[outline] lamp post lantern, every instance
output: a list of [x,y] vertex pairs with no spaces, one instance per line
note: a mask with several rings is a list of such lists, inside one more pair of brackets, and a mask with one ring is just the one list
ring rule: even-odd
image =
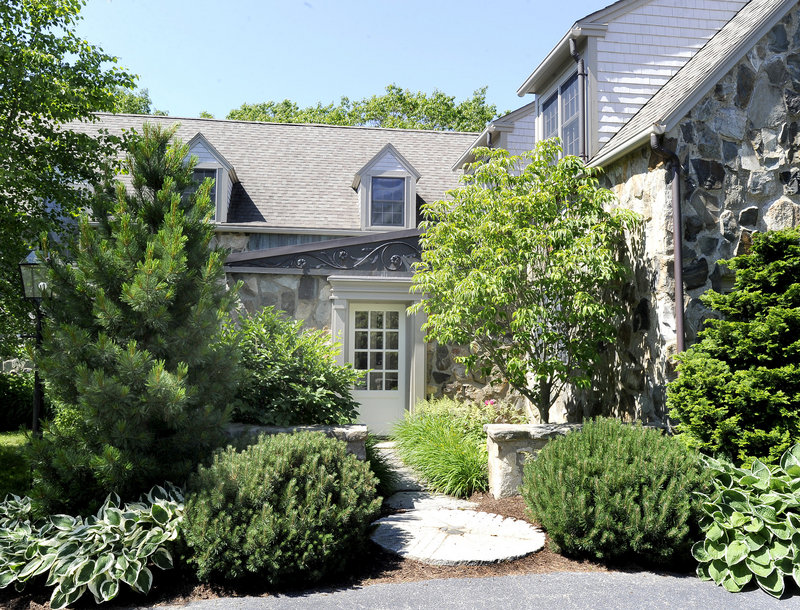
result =
[[[38,251],[34,250],[19,263],[20,272],[25,298],[33,302],[35,310],[36,322],[36,352],[40,350],[42,339],[42,317],[40,304],[43,295],[47,290],[47,280],[46,269],[38,255]],[[38,371],[38,367],[34,366],[34,385],[32,433],[36,436],[41,436],[39,421],[42,410],[43,399],[42,386]]]

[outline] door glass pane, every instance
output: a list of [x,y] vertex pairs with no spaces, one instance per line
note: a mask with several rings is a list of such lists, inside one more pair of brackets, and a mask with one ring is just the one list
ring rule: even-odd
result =
[[399,312],[395,311],[386,312],[386,329],[399,329]]
[[372,311],[370,314],[370,327],[373,329],[383,329],[384,312]]
[[368,349],[368,335],[367,331],[355,331],[355,349]]
[[398,390],[398,373],[386,373],[385,378],[385,390]]
[[366,374],[365,374],[354,385],[354,389],[357,390],[366,390],[367,388],[367,379]]
[[383,373],[377,372],[370,372],[369,375],[369,390],[383,390]]
[[389,349],[398,349],[398,332],[386,332],[386,347]]
[[370,369],[383,369],[384,356],[383,352],[371,352],[370,357]]
[[386,368],[389,370],[398,370],[398,353],[395,351],[386,351]]
[[354,362],[354,369],[364,370],[368,369],[368,352],[363,351],[359,351],[355,353]]
[[383,349],[383,331],[374,331],[370,333],[370,349]]
[[366,371],[366,379],[354,385],[354,390],[385,391],[398,391],[400,383],[400,327],[402,311],[375,309],[366,309],[353,311],[352,350],[353,367],[357,370]]
[[368,311],[357,311],[355,314],[355,328],[360,329],[364,329],[368,328]]

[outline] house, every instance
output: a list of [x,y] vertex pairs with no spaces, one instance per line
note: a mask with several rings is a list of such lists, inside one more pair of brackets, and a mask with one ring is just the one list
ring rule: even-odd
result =
[[427,392],[431,369],[421,329],[422,314],[406,315],[406,308],[420,296],[409,293],[413,262],[419,259],[418,226],[421,204],[444,198],[448,190],[458,186],[460,176],[450,168],[477,135],[473,133],[267,123],[130,115],[99,114],[97,123],[72,125],[72,129],[106,129],[112,134],[141,127],[145,121],[179,126],[177,135],[197,158],[196,179],[215,178],[211,196],[215,204],[216,242],[232,250],[224,268],[229,281],[243,281],[240,298],[250,312],[273,305],[313,328],[328,328],[342,347],[341,360],[369,373],[353,394],[361,404],[361,421],[382,434]]
[[[536,141],[558,135],[568,154],[583,155],[589,164],[605,169],[604,184],[617,195],[618,205],[635,210],[645,219],[642,234],[631,238],[631,260],[636,278],[625,296],[629,305],[628,317],[619,329],[618,345],[608,353],[608,361],[598,369],[593,391],[563,403],[550,421],[577,420],[586,415],[606,413],[648,421],[665,417],[665,384],[674,373],[670,356],[695,339],[705,320],[713,315],[698,299],[707,289],[725,290],[733,280],[721,260],[747,251],[754,232],[800,225],[800,136],[800,9],[796,0],[621,0],[576,22],[517,90],[520,96],[535,95],[535,101],[487,126],[472,146],[494,145],[498,137],[507,142]],[[459,158],[456,168],[471,160],[469,150]]]

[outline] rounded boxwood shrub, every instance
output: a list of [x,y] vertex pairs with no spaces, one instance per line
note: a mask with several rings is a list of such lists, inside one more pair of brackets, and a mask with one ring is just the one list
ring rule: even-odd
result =
[[688,560],[699,507],[693,492],[702,489],[708,477],[700,466],[698,455],[676,439],[638,425],[629,425],[613,419],[599,419],[585,423],[582,429],[548,443],[535,459],[525,464],[522,495],[534,518],[546,529],[554,550],[573,556],[601,560],[632,560],[661,565]]
[[376,495],[376,481],[367,464],[348,454],[344,443],[317,433],[303,432],[291,435],[261,436],[256,443],[240,452],[231,447],[217,453],[211,466],[201,467],[189,483],[182,531],[188,547],[188,560],[201,580],[240,582],[253,579],[273,585],[282,585],[300,581],[310,583],[342,571],[368,540],[367,529],[380,510],[380,500]]

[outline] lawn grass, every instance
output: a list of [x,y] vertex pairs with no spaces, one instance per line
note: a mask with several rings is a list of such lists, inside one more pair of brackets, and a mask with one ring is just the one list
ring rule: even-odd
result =
[[30,487],[30,464],[24,454],[24,448],[27,442],[25,434],[21,432],[1,432],[0,437],[0,501],[5,498],[7,494],[26,495]]

